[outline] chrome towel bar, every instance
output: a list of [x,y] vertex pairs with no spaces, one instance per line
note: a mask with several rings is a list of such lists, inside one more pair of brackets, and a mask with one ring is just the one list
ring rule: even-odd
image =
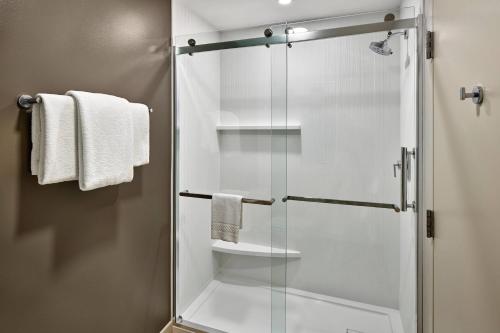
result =
[[[33,97],[29,95],[20,95],[17,100],[17,103],[18,107],[28,112],[30,112],[33,105],[41,102],[40,98],[36,97]],[[149,112],[152,113],[154,109],[150,108],[149,107]]]
[[353,201],[333,199],[317,198],[304,197],[294,196],[287,196],[282,199],[283,202],[290,201],[297,201],[308,202],[323,203],[340,205],[357,206],[379,208],[387,209],[391,209],[396,212],[400,212],[400,208],[397,205],[384,203],[377,203],[369,202]]
[[[263,205],[270,206],[276,201],[273,199],[269,200],[251,199],[247,198],[243,198],[242,201],[243,203],[250,204]],[[212,199],[212,195],[206,194],[193,193],[186,191],[182,192],[178,194],[183,197],[187,197],[205,199]]]

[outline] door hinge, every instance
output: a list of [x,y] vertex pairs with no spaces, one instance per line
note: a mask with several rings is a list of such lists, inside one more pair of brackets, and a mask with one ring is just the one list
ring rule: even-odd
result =
[[426,36],[426,59],[433,59],[434,57],[434,32],[430,31],[427,31]]
[[427,220],[426,224],[427,238],[434,238],[435,232],[435,225],[434,212],[431,210],[427,210]]

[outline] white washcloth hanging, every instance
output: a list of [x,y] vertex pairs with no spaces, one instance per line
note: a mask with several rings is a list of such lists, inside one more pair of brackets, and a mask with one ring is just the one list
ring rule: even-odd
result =
[[133,124],[134,132],[134,166],[140,166],[145,165],[149,163],[150,149],[150,125],[149,116],[150,112],[148,107],[146,105],[137,103],[130,103]]
[[86,191],[112,185],[133,181],[134,149],[134,141],[132,117],[129,102],[125,99],[109,95],[75,91],[68,91],[67,95],[72,96],[75,100],[77,112],[77,122],[79,161],[79,184],[81,190]]
[[238,243],[239,239],[239,231],[242,227],[242,196],[217,193],[212,195],[212,211],[211,234],[211,239],[218,239],[229,242]]
[[35,97],[39,100],[39,103],[34,104],[32,110],[32,137],[31,170],[33,175],[37,175],[39,184],[43,185],[75,180],[78,179],[78,170],[76,122],[76,112],[74,100],[70,96],[47,94],[39,94]]

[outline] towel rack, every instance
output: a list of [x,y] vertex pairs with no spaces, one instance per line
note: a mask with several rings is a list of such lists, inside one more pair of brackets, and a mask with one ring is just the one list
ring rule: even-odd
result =
[[[20,95],[17,100],[17,103],[18,107],[28,112],[31,112],[31,109],[33,105],[41,102],[41,99],[38,97],[33,97],[29,95]],[[150,108],[149,107],[149,112],[152,113],[154,109]]]
[[[272,205],[275,201],[274,199],[269,200],[251,199],[247,198],[243,198],[242,201],[244,203],[249,204],[264,205],[268,206]],[[182,192],[178,194],[183,197],[187,197],[205,199],[212,199],[212,195],[205,194],[193,193],[186,191]]]
[[323,203],[341,205],[368,207],[388,209],[392,209],[396,212],[400,212],[400,208],[396,205],[392,204],[380,203],[353,201],[333,199],[317,198],[304,197],[294,196],[287,196],[282,199],[283,202],[290,201],[299,201],[308,202]]

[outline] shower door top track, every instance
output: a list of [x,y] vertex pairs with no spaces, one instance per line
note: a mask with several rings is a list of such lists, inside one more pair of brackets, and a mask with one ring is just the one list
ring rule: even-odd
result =
[[301,42],[340,37],[362,34],[386,31],[402,29],[409,29],[418,27],[419,17],[413,18],[366,24],[335,28],[292,34],[284,34],[267,37],[261,37],[246,39],[189,46],[176,47],[176,55],[190,54],[211,51],[249,47],[281,44]]

